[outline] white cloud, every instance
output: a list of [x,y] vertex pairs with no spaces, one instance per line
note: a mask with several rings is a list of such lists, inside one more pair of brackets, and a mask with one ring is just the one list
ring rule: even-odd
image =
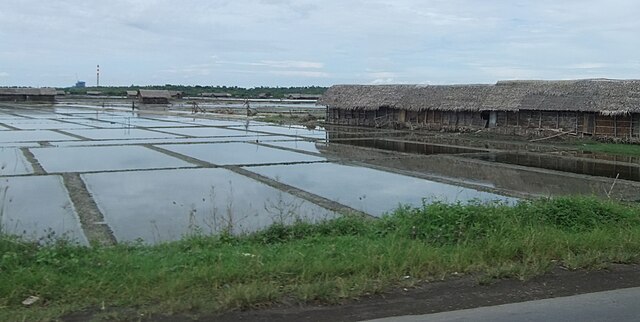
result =
[[382,79],[386,78],[389,79],[398,77],[398,74],[394,72],[380,71],[382,72],[371,72],[366,74],[367,77],[369,78]]
[[515,66],[512,67],[508,66],[493,66],[489,67],[484,67],[478,68],[483,72],[488,75],[492,78],[498,80],[528,79],[534,79],[545,78],[541,76],[542,72],[543,71],[539,71]]
[[375,85],[395,84],[399,83],[397,82],[392,78],[387,78],[385,79],[374,79],[374,80],[370,82],[370,84]]
[[600,69],[605,68],[609,66],[608,64],[598,63],[580,63],[576,64],[572,64],[567,66],[567,68],[574,69]]
[[249,86],[294,84],[329,85],[336,83],[419,83],[426,78],[435,84],[493,82],[499,79],[528,78],[558,79],[578,75],[592,78],[595,74],[615,78],[635,77],[640,70],[636,53],[640,50],[640,19],[636,18],[640,5],[637,0],[541,0],[537,1],[465,0],[326,0],[321,3],[316,0],[193,0],[181,1],[161,0],[63,1],[5,0],[0,16],[0,60],[3,72],[0,76],[0,85],[39,85],[64,86],[74,82],[76,72],[81,80],[94,79],[95,64],[101,64],[106,85],[129,84],[172,83],[177,78],[184,83]]
[[319,62],[299,61],[282,61],[264,60],[259,62],[265,66],[276,68],[288,68],[311,69],[320,69],[324,67],[324,64]]
[[285,76],[299,77],[318,78],[326,78],[330,77],[330,74],[326,72],[315,71],[293,70],[276,70],[269,72],[274,75]]

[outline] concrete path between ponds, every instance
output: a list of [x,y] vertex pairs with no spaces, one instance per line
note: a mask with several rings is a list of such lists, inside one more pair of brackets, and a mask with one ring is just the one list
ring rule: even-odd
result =
[[591,293],[572,296],[547,299],[454,311],[431,314],[393,317],[372,320],[368,322],[409,322],[426,321],[433,322],[484,321],[501,322],[524,321],[543,321],[547,322],[562,321],[579,321],[583,322],[610,321],[640,321],[640,287],[601,292]]

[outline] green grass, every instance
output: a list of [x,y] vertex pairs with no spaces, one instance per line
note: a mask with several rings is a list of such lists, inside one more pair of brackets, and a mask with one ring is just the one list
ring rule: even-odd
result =
[[[609,263],[638,263],[640,259],[640,210],[638,206],[581,197],[523,202],[515,206],[473,203],[466,205],[431,204],[416,208],[404,207],[379,220],[347,216],[314,224],[298,223],[291,226],[276,225],[257,233],[245,236],[193,236],[180,241],[151,246],[143,245],[123,245],[91,248],[74,246],[62,241],[45,247],[4,236],[0,241],[0,321],[46,319],[85,308],[116,307],[133,308],[138,312],[205,312],[209,313],[249,307],[260,307],[283,301],[334,303],[368,293],[378,293],[395,286],[409,287],[418,283],[445,278],[454,273],[473,274],[481,280],[496,278],[527,278],[547,272],[558,264],[570,269],[600,268]],[[33,307],[23,308],[20,302],[30,295],[38,295],[42,300]]]
[[581,144],[581,149],[587,151],[604,153],[621,155],[630,156],[640,156],[640,144],[609,143],[597,143],[592,143]]

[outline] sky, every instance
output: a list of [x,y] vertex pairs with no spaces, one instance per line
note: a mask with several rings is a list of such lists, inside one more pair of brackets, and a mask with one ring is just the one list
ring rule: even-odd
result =
[[640,1],[632,0],[277,0],[109,0],[3,0],[0,15],[0,86],[71,86],[78,80],[85,80],[88,86],[96,85],[96,64],[101,66],[100,86],[170,84],[254,87],[259,86],[329,86],[335,84],[438,84],[493,83],[499,80],[517,79],[640,78]]

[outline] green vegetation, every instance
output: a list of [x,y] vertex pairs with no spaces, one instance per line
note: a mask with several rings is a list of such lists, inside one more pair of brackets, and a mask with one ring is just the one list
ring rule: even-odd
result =
[[321,95],[325,92],[327,88],[318,86],[298,87],[265,87],[245,88],[234,86],[189,86],[165,84],[167,85],[149,86],[139,86],[133,85],[129,86],[101,87],[97,87],[77,88],[73,87],[67,88],[59,88],[73,94],[79,94],[83,95],[90,91],[100,91],[103,95],[114,96],[126,96],[126,91],[142,89],[153,89],[179,91],[183,92],[185,96],[198,96],[203,93],[228,93],[237,98],[257,98],[261,94],[268,94],[270,97],[278,99],[284,97],[288,94],[298,94]]
[[621,155],[630,156],[640,156],[640,145],[636,144],[610,143],[597,143],[587,143],[582,145],[581,148],[585,151],[597,152],[604,153]]
[[[481,283],[496,278],[528,278],[548,271],[559,264],[569,269],[604,267],[609,263],[638,263],[640,259],[640,210],[638,206],[584,197],[572,197],[522,202],[517,205],[471,203],[467,205],[435,203],[416,208],[404,207],[379,220],[348,216],[313,224],[299,222],[291,226],[275,225],[263,231],[245,236],[187,236],[184,240],[153,246],[139,244],[88,248],[59,242],[43,246],[4,237],[0,240],[0,320],[36,320],[86,308],[94,309],[120,307],[130,308],[139,313],[214,312],[240,308],[257,307],[287,301],[335,303],[342,300],[395,287],[405,287],[458,274],[474,274]],[[42,299],[30,308],[23,308],[20,302],[33,294]]]

